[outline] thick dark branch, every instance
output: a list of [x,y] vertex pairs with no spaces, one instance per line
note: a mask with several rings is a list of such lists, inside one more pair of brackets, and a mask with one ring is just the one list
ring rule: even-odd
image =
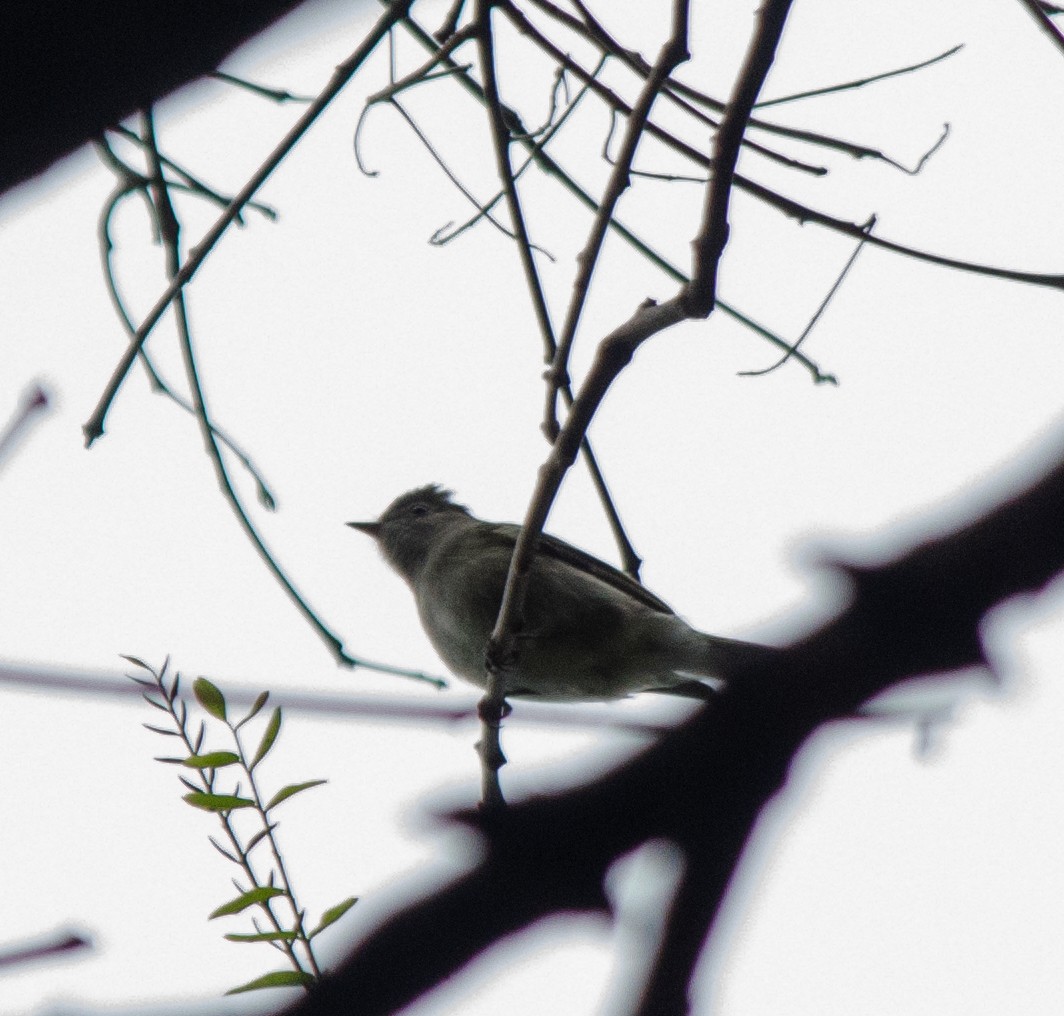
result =
[[672,923],[667,936],[689,944],[719,907],[733,867],[763,806],[781,789],[797,751],[822,724],[852,716],[861,703],[904,679],[983,664],[978,628],[985,614],[1008,597],[1039,590],[1064,569],[1064,462],[1035,486],[970,525],[912,550],[878,568],[843,568],[854,589],[850,607],[822,630],[781,653],[775,665],[734,674],[724,692],[692,720],[598,782],[549,797],[532,798],[495,815],[461,814],[458,819],[483,833],[485,854],[474,869],[447,887],[390,916],[360,943],[316,997],[291,1009],[292,1014],[390,1014],[461,967],[490,944],[548,914],[601,908],[601,878],[613,860],[650,839],[671,839],[699,864],[698,881],[708,895],[678,908],[674,920],[692,922],[685,928]]
[[1041,3],[1036,0],[1020,0],[1021,4],[1029,11],[1043,30],[1057,46],[1060,50],[1064,51],[1064,34],[1050,18],[1050,13],[1060,13],[1060,9],[1048,4]]
[[238,4],[182,0],[114,0],[108,3],[72,3],[65,0],[38,0],[32,3],[4,3],[0,89],[6,109],[0,134],[0,192],[47,168],[50,164],[144,106],[189,81],[213,71],[231,51],[298,5],[296,0],[247,0]]

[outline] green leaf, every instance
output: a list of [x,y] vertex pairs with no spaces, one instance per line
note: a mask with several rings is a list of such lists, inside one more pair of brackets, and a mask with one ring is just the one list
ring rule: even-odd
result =
[[218,751],[199,755],[191,755],[182,761],[185,766],[198,769],[219,768],[239,763],[240,759],[238,755],[230,751]]
[[216,718],[225,721],[226,717],[226,704],[223,693],[210,681],[204,677],[199,677],[194,681],[193,688],[196,699],[207,712]]
[[266,886],[256,888],[243,893],[239,896],[219,907],[210,914],[208,920],[239,913],[248,908],[284,894],[282,889]]
[[308,935],[308,939],[314,937],[326,928],[337,921],[350,909],[358,902],[358,897],[349,897],[340,903],[326,910],[323,914],[320,922],[316,928]]
[[292,986],[297,987],[308,987],[314,983],[313,975],[301,971],[285,970],[268,974],[240,986],[228,990],[225,994],[230,995],[267,988]]
[[226,795],[201,792],[193,792],[183,796],[183,800],[195,807],[212,812],[224,812],[240,808],[255,807],[255,801],[234,795]]
[[292,941],[296,939],[297,933],[293,931],[276,931],[254,934],[248,934],[230,933],[223,936],[226,940],[234,942],[243,942],[248,943],[252,942],[275,941]]
[[263,707],[266,703],[269,697],[269,691],[263,691],[256,699],[247,715],[235,725],[238,729],[253,718]]
[[250,767],[254,769],[270,750],[277,739],[280,729],[282,716],[280,707],[276,707],[273,712]]
[[298,784],[294,784],[286,786],[276,793],[265,807],[265,810],[268,811],[285,800],[307,789],[326,783],[328,780],[321,779],[317,779]]

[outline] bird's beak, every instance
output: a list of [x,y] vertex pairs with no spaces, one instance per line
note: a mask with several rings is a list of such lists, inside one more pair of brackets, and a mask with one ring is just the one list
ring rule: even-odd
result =
[[379,537],[380,531],[380,524],[377,522],[350,522],[345,524],[369,535],[375,539]]

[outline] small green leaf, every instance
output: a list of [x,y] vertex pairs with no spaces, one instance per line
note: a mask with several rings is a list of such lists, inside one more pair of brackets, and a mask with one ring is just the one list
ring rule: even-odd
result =
[[183,796],[183,800],[195,807],[212,812],[220,812],[229,811],[240,808],[255,807],[255,801],[234,795],[227,795],[198,792],[193,792]]
[[277,896],[283,895],[283,890],[266,886],[253,889],[246,892],[214,910],[207,918],[211,919],[235,914],[241,912],[249,907],[262,903]]
[[229,933],[223,937],[228,941],[239,942],[288,941],[294,941],[297,936],[296,932],[291,931],[267,932],[255,934],[247,934]]
[[276,793],[264,809],[268,811],[285,800],[307,789],[326,783],[328,780],[321,779],[317,779],[298,784],[294,784],[286,786]]
[[196,699],[207,712],[216,718],[225,721],[226,717],[226,704],[223,693],[210,681],[204,677],[199,677],[194,681],[193,688]]
[[253,718],[263,707],[266,703],[269,697],[269,691],[263,691],[256,699],[247,715],[235,725],[237,728],[241,727]]
[[219,768],[239,763],[240,759],[238,755],[230,751],[218,751],[199,755],[192,755],[182,761],[185,766],[198,769]]
[[280,707],[276,707],[272,714],[250,767],[254,769],[270,750],[277,739],[280,729],[282,716]]
[[228,990],[225,994],[229,995],[275,987],[308,987],[314,983],[313,975],[300,971],[285,970],[268,974],[240,986]]
[[340,903],[326,910],[323,914],[320,922],[316,928],[308,935],[308,939],[314,937],[326,928],[337,921],[350,909],[358,902],[358,897],[349,897]]

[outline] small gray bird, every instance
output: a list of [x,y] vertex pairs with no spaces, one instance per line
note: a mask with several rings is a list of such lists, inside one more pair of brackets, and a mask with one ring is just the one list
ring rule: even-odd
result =
[[[721,679],[736,669],[770,659],[777,651],[768,647],[706,634],[685,623],[669,606],[628,575],[557,538],[542,533],[532,563],[519,638],[518,659],[505,695],[555,701],[609,700],[648,690],[704,699],[712,697],[713,689],[699,679]],[[385,559],[411,586],[424,629],[437,652],[454,674],[482,688],[486,686],[485,649],[498,614],[519,525],[481,521],[435,484],[404,493],[391,504],[376,522],[350,522],[351,526],[375,538]]]

